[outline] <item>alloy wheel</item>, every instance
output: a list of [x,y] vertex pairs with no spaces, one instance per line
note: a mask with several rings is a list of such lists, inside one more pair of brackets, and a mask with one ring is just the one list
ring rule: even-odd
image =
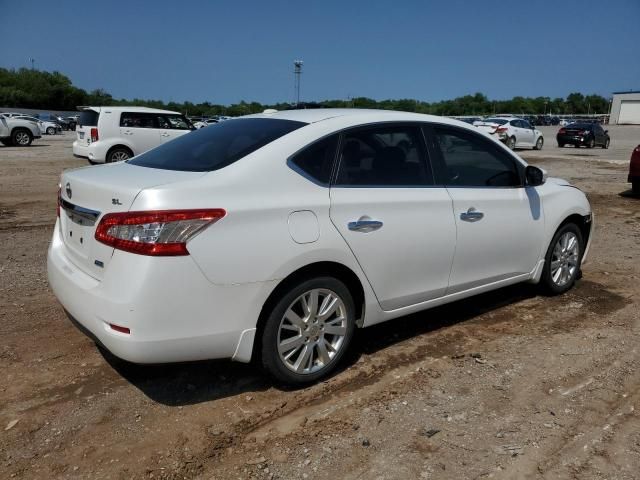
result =
[[15,136],[15,138],[16,142],[20,145],[28,145],[29,143],[29,135],[25,132],[18,132]]
[[558,240],[554,247],[551,259],[551,280],[559,287],[565,286],[573,279],[578,268],[579,252],[579,242],[575,233],[571,232],[565,232]]
[[343,346],[347,332],[347,311],[344,301],[333,291],[326,289],[318,288],[305,292],[292,302],[280,322],[277,338],[278,352],[281,361],[288,369],[298,374],[309,374],[317,372],[327,367],[336,356]]
[[127,152],[120,150],[119,151],[113,152],[110,157],[111,161],[112,162],[116,162],[126,160],[130,158],[130,157]]

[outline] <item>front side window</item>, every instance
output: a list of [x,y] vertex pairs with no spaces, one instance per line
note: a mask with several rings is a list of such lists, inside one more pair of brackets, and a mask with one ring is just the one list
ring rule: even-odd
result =
[[345,132],[342,138],[339,167],[335,186],[380,186],[384,187],[423,186],[433,184],[433,176],[427,164],[421,129],[416,126],[404,126],[384,125],[353,130]]
[[164,115],[157,115],[157,120],[160,127],[158,128],[166,129],[170,129],[189,130],[193,129],[189,121],[181,115],[162,114]]
[[290,163],[295,170],[312,180],[323,185],[329,185],[338,142],[338,135],[333,135],[316,142],[290,158]]
[[513,187],[522,186],[521,173],[515,161],[505,152],[500,151],[500,147],[493,144],[492,140],[483,138],[478,135],[454,129],[435,127],[436,142],[443,164],[439,182],[447,186],[474,187]]
[[277,119],[254,118],[236,119],[216,124],[184,135],[129,160],[130,164],[146,167],[170,170],[203,172],[217,170],[227,166],[285,135],[308,124],[301,122]]

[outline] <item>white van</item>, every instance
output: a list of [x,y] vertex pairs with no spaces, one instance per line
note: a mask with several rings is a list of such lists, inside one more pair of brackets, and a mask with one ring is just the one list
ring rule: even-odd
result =
[[90,106],[77,107],[81,111],[76,131],[77,138],[73,143],[73,152],[74,156],[88,159],[90,163],[107,163],[125,160],[169,141],[195,129],[189,120],[178,112],[162,110],[144,107],[126,106],[104,106],[100,107]]

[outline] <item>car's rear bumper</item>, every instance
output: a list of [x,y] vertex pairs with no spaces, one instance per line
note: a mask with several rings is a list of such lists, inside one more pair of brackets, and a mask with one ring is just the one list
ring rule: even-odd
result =
[[76,140],[72,143],[73,156],[80,158],[85,158],[95,163],[104,163],[105,161],[106,154],[97,142],[87,145]]
[[557,135],[557,143],[577,145],[587,145],[591,139],[590,137],[586,136],[573,136]]
[[[68,314],[81,329],[117,357],[136,363],[163,363],[221,358],[233,358],[240,361],[250,361],[255,329],[260,310],[271,287],[270,282],[235,285],[215,285],[208,281],[190,256],[178,257],[150,257],[115,251],[102,280],[97,280],[76,266],[65,254],[65,247],[56,222],[52,243],[48,251],[47,266],[49,283],[54,293]],[[111,325],[129,328],[129,334],[114,330]]]

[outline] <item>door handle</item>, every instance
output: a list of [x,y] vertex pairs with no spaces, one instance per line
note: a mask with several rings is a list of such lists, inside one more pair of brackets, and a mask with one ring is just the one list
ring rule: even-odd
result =
[[170,135],[167,133],[162,133],[161,136],[165,137],[169,137]]
[[471,222],[475,222],[480,220],[484,217],[484,213],[476,211],[475,207],[470,207],[467,211],[460,214],[460,219],[464,221]]
[[348,225],[349,230],[354,231],[365,233],[368,233],[379,229],[383,226],[383,222],[381,221],[366,219],[362,219],[362,218],[356,221],[349,222]]
[[126,131],[122,132],[126,135],[131,135],[134,133],[129,130]]

